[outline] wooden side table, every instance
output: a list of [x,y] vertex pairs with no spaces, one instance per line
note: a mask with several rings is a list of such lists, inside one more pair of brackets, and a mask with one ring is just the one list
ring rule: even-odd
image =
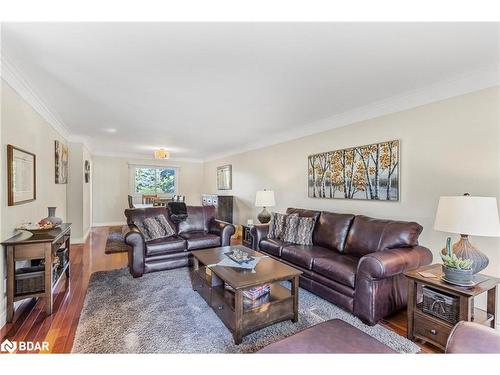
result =
[[[430,287],[440,292],[459,298],[459,321],[471,321],[490,326],[494,328],[496,319],[496,298],[498,286],[500,279],[480,274],[474,275],[475,286],[471,287],[460,287],[445,282],[441,280],[442,271],[441,264],[433,264],[404,273],[409,280],[408,295],[408,324],[407,335],[408,339],[413,340],[416,338],[429,342],[442,349],[445,349],[448,337],[454,325],[435,316],[423,312],[422,308],[422,304],[419,300],[420,291],[423,286]],[[487,311],[474,307],[474,298],[483,293],[487,293]],[[425,278],[418,273],[424,271],[434,274],[437,277],[431,278]]]
[[241,225],[242,227],[242,245],[248,247],[252,249],[254,249],[254,240],[252,235],[251,234],[251,226],[247,225]]
[[[1,243],[6,248],[7,260],[7,322],[12,323],[14,315],[14,302],[28,298],[42,297],[46,299],[46,311],[47,315],[52,314],[53,306],[53,294],[64,273],[69,283],[70,263],[69,258],[70,246],[71,224],[65,223],[58,228],[50,231],[33,234],[26,232],[22,232]],[[23,293],[16,293],[16,262],[27,261],[31,260],[44,260],[44,290],[40,291]],[[67,250],[67,262],[63,268],[57,269],[56,278],[54,279],[54,275],[53,260],[57,252],[61,247]]]

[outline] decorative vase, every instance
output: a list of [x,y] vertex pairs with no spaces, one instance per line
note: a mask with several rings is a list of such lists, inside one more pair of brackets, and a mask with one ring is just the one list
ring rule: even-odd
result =
[[442,269],[444,276],[446,282],[457,285],[467,285],[473,282],[473,269],[465,270],[448,267],[442,264]]
[[62,224],[62,219],[59,218],[55,216],[56,214],[56,207],[48,207],[48,217],[44,219],[50,221],[54,226],[58,226],[58,225]]

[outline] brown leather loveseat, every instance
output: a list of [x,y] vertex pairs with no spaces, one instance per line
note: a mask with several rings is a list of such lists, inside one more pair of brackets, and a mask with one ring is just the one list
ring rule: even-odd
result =
[[[181,267],[189,265],[191,252],[200,249],[230,245],[230,238],[236,232],[233,225],[215,219],[215,207],[205,206],[187,206],[187,219],[176,225],[170,219],[170,210],[166,207],[156,207],[141,209],[126,209],[125,214],[130,230],[125,237],[125,243],[130,246],[128,255],[129,265],[129,270],[133,277],[140,277],[145,273]],[[134,221],[141,220],[148,217],[152,217],[163,214],[169,220],[171,225],[177,231],[174,236],[147,241],[134,223]]]
[[300,216],[317,218],[313,234],[313,245],[308,246],[291,244],[278,239],[267,238],[269,224],[253,226],[252,233],[256,249],[299,269],[303,272],[300,278],[300,286],[352,313],[369,325],[374,325],[382,318],[406,306],[407,302],[407,281],[402,272],[432,263],[432,253],[426,248],[418,245],[418,238],[423,228],[418,223],[375,219],[360,215],[344,214],[289,208],[287,214],[296,213]]

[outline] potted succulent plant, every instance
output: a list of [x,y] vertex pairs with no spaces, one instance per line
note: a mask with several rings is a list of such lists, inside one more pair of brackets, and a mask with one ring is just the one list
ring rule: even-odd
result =
[[444,276],[445,281],[458,285],[468,285],[472,284],[472,280],[473,276],[472,267],[473,261],[469,259],[464,259],[457,257],[457,255],[451,251],[451,237],[447,237],[446,250],[447,250],[445,254],[441,253],[441,257],[443,261],[443,265],[442,268]]

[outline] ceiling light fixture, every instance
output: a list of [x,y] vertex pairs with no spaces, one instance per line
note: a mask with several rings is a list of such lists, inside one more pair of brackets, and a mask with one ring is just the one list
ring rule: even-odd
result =
[[160,160],[168,159],[170,156],[170,152],[162,148],[158,150],[156,150],[154,151],[154,155],[155,159],[162,159]]

